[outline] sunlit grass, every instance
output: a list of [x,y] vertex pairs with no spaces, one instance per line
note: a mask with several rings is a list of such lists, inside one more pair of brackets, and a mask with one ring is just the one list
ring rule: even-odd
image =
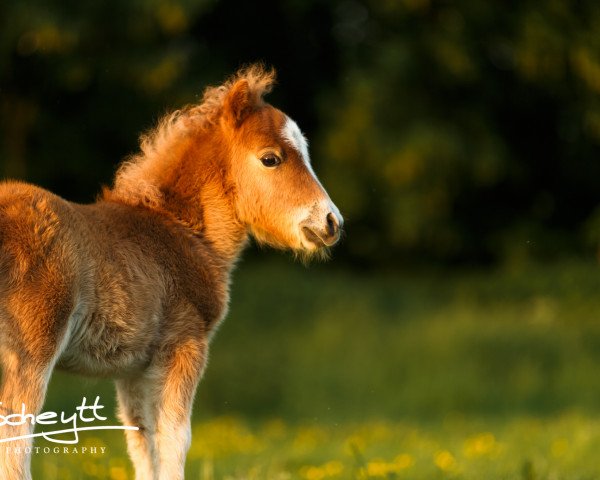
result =
[[[384,422],[351,423],[338,425],[310,423],[291,425],[279,419],[262,422],[253,426],[239,418],[223,417],[194,424],[194,441],[188,456],[187,477],[202,480],[282,479],[314,480],[337,479],[424,479],[447,478],[480,479],[564,479],[597,478],[600,474],[597,456],[600,446],[600,418],[592,418],[576,413],[567,413],[551,418],[520,417],[505,419],[468,418],[460,416],[450,416],[438,423]],[[105,455],[34,455],[34,473],[45,480],[62,479],[99,479],[124,480],[132,477],[132,468],[123,449],[125,443],[118,434],[110,432],[83,438],[82,445],[108,446]],[[52,445],[41,440],[37,445]]]

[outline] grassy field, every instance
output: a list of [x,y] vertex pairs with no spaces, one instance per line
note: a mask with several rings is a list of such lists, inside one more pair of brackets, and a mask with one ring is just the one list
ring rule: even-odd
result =
[[[600,478],[600,377],[597,373],[600,362],[600,272],[593,262],[576,261],[491,272],[427,272],[371,275],[336,271],[332,264],[304,268],[271,256],[267,261],[242,264],[235,276],[230,315],[213,342],[209,368],[198,393],[194,421],[194,438],[187,469],[189,479],[289,479],[434,478],[554,480]],[[104,444],[108,449],[104,455],[35,455],[34,470],[43,479],[129,478],[131,472],[120,433],[82,435],[82,444]],[[109,412],[114,406],[112,386],[108,382],[84,380],[64,374],[54,376],[46,409],[73,409],[83,397],[100,395]]]
[[[565,414],[551,418],[521,417],[498,419],[478,419],[452,415],[440,423],[400,422],[379,422],[334,424],[308,423],[292,426],[277,418],[251,426],[236,417],[221,417],[194,425],[194,441],[188,459],[186,478],[205,480],[225,479],[234,480],[294,479],[307,480],[338,479],[421,479],[426,480],[447,478],[476,479],[593,479],[599,477],[598,454],[600,447],[600,419],[576,414]],[[108,446],[105,455],[37,455],[34,462],[39,477],[46,480],[91,479],[126,480],[134,475],[124,452],[124,441],[118,433],[103,435],[89,435],[81,442],[82,446]],[[50,444],[39,442],[39,446]]]

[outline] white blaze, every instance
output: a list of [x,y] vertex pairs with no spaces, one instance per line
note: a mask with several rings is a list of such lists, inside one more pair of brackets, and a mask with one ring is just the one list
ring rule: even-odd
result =
[[283,137],[293,148],[297,150],[300,156],[313,176],[317,178],[312,168],[308,151],[308,143],[295,121],[288,117],[287,117],[281,132]]
[[306,244],[301,229],[301,223],[312,214],[315,215],[315,206],[324,220],[330,211],[336,216],[340,227],[343,223],[343,219],[337,207],[330,199],[317,177],[312,167],[308,151],[308,141],[302,133],[295,121],[286,116],[286,120],[282,128],[281,133],[286,142],[296,150],[312,176],[322,189],[323,193],[323,197],[318,203],[307,206],[298,210],[296,213],[294,222],[297,226],[298,230],[298,234],[301,239],[301,243],[309,250],[317,248],[313,243]]

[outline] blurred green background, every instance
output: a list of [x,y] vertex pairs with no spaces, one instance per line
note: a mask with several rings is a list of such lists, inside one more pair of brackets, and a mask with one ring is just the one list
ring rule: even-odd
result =
[[[0,3],[0,176],[32,181],[75,201],[92,202],[102,184],[109,184],[119,161],[137,149],[137,137],[167,111],[199,99],[204,86],[218,82],[244,64],[259,60],[278,69],[279,84],[268,100],[295,118],[309,139],[316,171],[346,219],[346,236],[329,263],[304,267],[292,262],[289,255],[249,249],[234,276],[231,312],[213,342],[210,364],[194,409],[197,423],[232,415],[261,438],[260,424],[278,419],[290,424],[351,425],[357,422],[410,422],[447,446],[407,442],[407,427],[394,427],[386,448],[353,447],[338,459],[347,469],[318,467],[327,448],[315,442],[314,452],[291,463],[291,450],[262,454],[279,460],[266,471],[264,455],[221,472],[206,466],[207,450],[198,450],[194,473],[202,478],[358,478],[377,477],[436,478],[432,475],[472,478],[596,478],[600,470],[589,455],[600,446],[597,424],[600,413],[600,305],[597,260],[600,235],[600,3],[590,0],[575,1],[290,0],[255,2],[203,0],[60,0],[10,0]],[[60,409],[100,393],[108,407],[114,407],[112,384],[57,373],[46,407]],[[469,449],[456,446],[483,428],[506,446],[499,461],[507,471],[474,464]],[[50,464],[44,478],[88,478]],[[523,418],[536,419],[550,430],[535,437]],[[389,452],[402,443],[412,462]],[[388,470],[370,461],[388,454]],[[118,479],[119,467],[111,466],[104,473]],[[430,448],[429,470],[419,463]],[[446,429],[462,418],[450,439]]]

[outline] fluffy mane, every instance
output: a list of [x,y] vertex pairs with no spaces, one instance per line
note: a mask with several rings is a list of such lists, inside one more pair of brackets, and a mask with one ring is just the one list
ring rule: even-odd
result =
[[156,127],[141,135],[140,140],[140,152],[129,157],[122,163],[117,172],[112,190],[105,189],[102,196],[106,199],[117,199],[133,204],[142,204],[152,207],[158,206],[161,201],[161,193],[158,186],[152,180],[159,178],[161,170],[169,167],[169,159],[173,158],[177,148],[184,138],[208,129],[218,124],[223,113],[227,98],[233,87],[241,82],[245,83],[249,108],[255,108],[263,104],[263,96],[270,92],[275,82],[276,72],[272,69],[267,69],[261,64],[252,64],[240,70],[219,86],[210,86],[205,89],[200,103],[188,105],[165,115],[159,121]]

